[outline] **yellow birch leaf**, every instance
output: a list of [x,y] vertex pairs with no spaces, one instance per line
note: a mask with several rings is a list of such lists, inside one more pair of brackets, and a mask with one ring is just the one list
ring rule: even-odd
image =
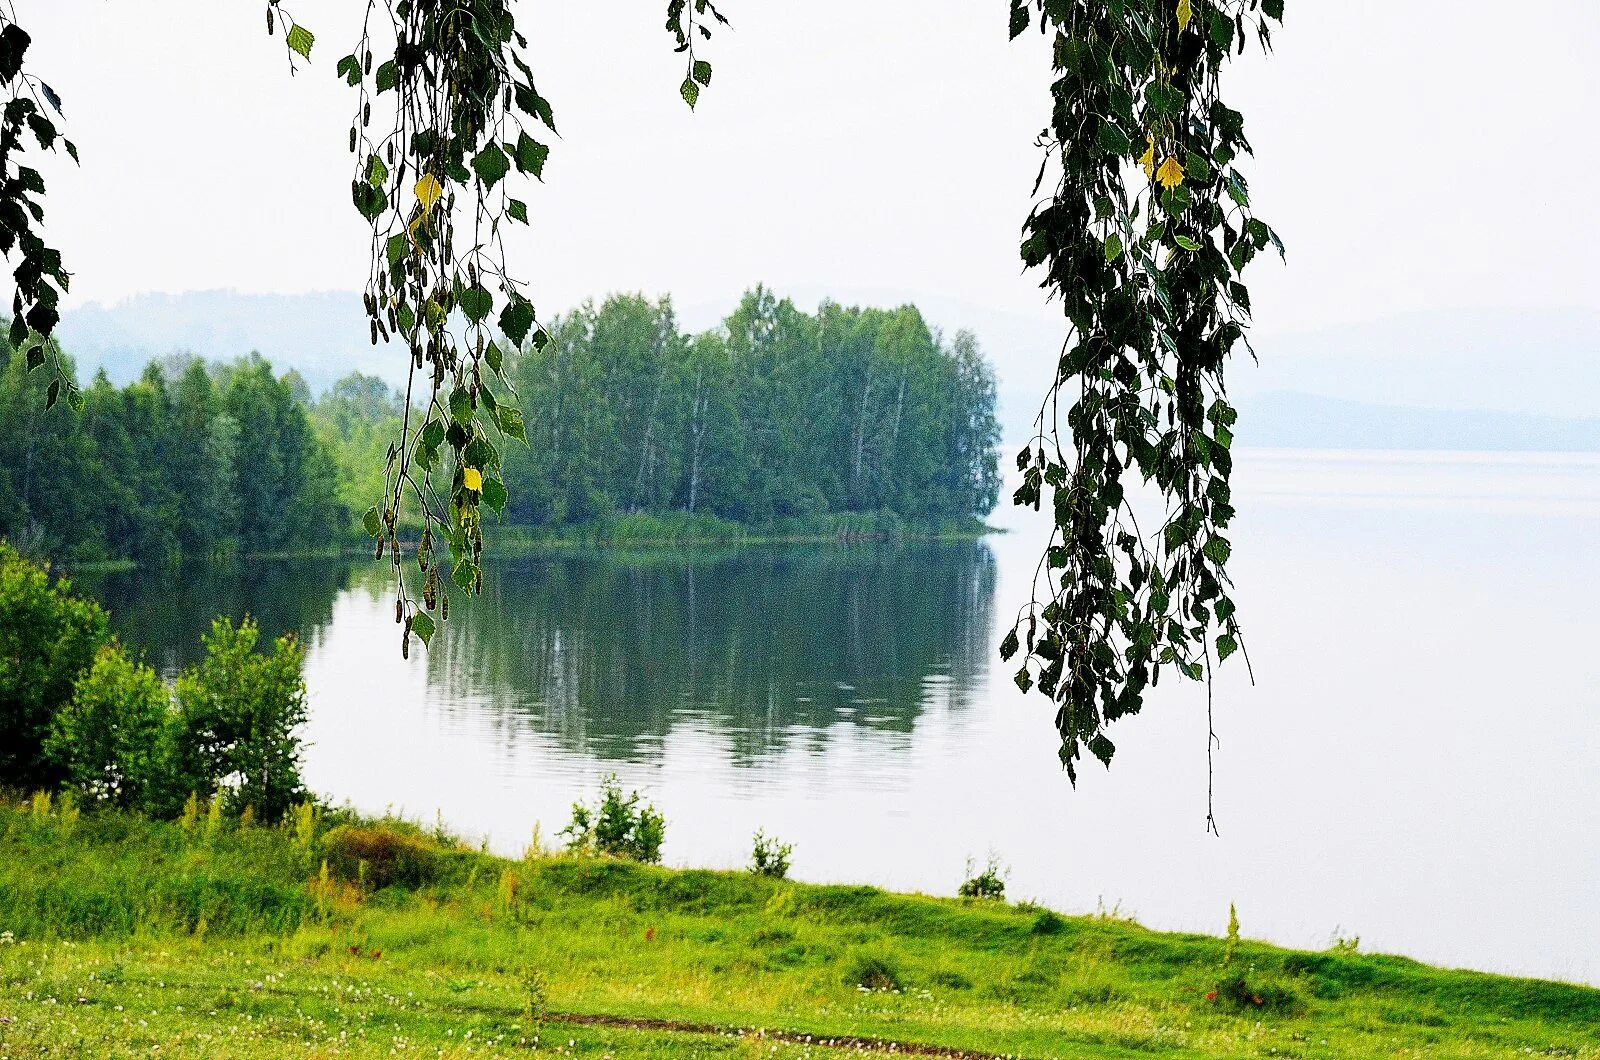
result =
[[1177,7],[1177,18],[1180,28],[1180,32],[1185,31],[1193,16],[1192,0],[1179,0]]
[[431,174],[425,174],[417,183],[414,190],[417,197],[425,209],[430,209],[442,198],[443,188],[437,179]]
[[1155,145],[1152,137],[1147,136],[1148,145],[1146,151],[1138,160],[1138,164],[1142,166],[1146,173],[1147,177],[1153,176],[1155,167],[1154,154]]
[[463,473],[464,484],[466,488],[475,492],[481,492],[483,483],[481,472],[477,468],[467,467]]
[[1163,187],[1169,190],[1182,184],[1185,176],[1183,166],[1173,157],[1168,157],[1156,171],[1155,178],[1161,183]]

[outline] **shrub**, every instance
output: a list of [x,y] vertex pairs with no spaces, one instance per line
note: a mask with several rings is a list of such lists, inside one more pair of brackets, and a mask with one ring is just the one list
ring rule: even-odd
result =
[[124,808],[148,808],[170,766],[166,760],[168,723],[171,717],[170,693],[156,671],[131,658],[114,642],[101,648],[90,670],[78,680],[72,699],[55,713],[45,744],[45,755],[60,765],[66,782],[89,798]]
[[763,830],[758,830],[754,836],[750,871],[756,875],[779,879],[786,878],[791,864],[792,844],[781,843],[776,838],[766,836]]
[[438,879],[442,852],[424,837],[388,824],[369,825],[342,825],[332,829],[322,838],[327,867],[333,876],[349,882],[360,882],[373,891],[394,885],[415,889]]
[[1053,911],[1046,909],[1037,913],[1030,929],[1031,933],[1035,935],[1053,935],[1061,933],[1066,927],[1066,921]]
[[569,837],[569,849],[580,852],[594,852],[649,863],[659,863],[664,836],[664,818],[654,806],[644,802],[636,790],[623,795],[618,775],[611,773],[601,779],[599,804],[592,808],[582,802],[573,804],[571,823],[558,834]]
[[984,900],[1003,900],[1005,891],[1005,872],[995,855],[991,854],[982,873],[974,873],[974,864],[970,858],[966,865],[967,877],[957,890],[960,897]]
[[199,664],[180,675],[177,684],[179,724],[176,782],[179,790],[223,791],[234,813],[250,805],[259,819],[276,823],[306,796],[299,772],[301,746],[296,731],[306,718],[305,686],[302,674],[303,651],[292,634],[278,638],[270,652],[257,652],[260,635],[257,625],[247,617],[236,628],[227,618],[218,617],[203,640],[207,654]]
[[846,968],[845,982],[863,989],[877,991],[902,990],[902,979],[899,969],[888,955],[874,954],[857,954]]
[[110,640],[107,615],[95,602],[73,597],[68,579],[51,580],[49,566],[33,564],[5,542],[0,542],[0,785],[25,790],[56,787],[64,778],[62,767],[48,758],[44,750],[55,710],[72,698],[76,680],[94,663],[98,650]]

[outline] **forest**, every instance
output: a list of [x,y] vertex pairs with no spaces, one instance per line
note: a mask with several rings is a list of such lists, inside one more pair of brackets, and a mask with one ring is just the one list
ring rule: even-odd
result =
[[[603,528],[624,515],[677,515],[754,527],[823,527],[830,516],[872,512],[917,529],[972,529],[999,499],[994,377],[973,336],[963,332],[946,341],[910,306],[889,310],[823,304],[811,315],[757,287],[717,329],[693,335],[680,330],[671,300],[620,294],[555,319],[545,348],[529,346],[508,358],[507,373],[526,410],[528,445],[503,445],[509,523],[532,528]],[[381,379],[354,373],[315,396],[295,371],[280,372],[255,353],[227,362],[177,354],[150,364],[139,379],[119,389],[100,371],[83,389],[83,411],[45,407],[42,379],[0,342],[0,534],[29,552],[80,562],[127,560],[144,563],[328,549],[362,539],[355,518],[381,495],[388,446],[400,435],[401,398]]]

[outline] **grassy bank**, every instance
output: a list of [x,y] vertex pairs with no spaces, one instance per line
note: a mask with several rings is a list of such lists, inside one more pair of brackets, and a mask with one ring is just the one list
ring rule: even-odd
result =
[[1071,1056],[1600,1056],[1600,990],[1436,969],[1395,957],[1291,951],[1246,941],[1152,932],[1127,921],[1062,916],[1034,907],[889,894],[871,888],[802,885],[740,873],[669,870],[604,859],[539,856],[511,862],[400,826],[323,820],[267,829],[220,822],[157,824],[119,814],[65,814],[8,804],[0,812],[0,1021],[0,1057],[164,1055],[210,1057],[474,1055],[530,1051],[580,1056],[828,1056],[873,1051]]

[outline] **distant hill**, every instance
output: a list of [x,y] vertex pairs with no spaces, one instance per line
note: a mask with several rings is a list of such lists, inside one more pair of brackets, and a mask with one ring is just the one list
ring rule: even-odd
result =
[[[1241,362],[1230,372],[1231,388],[1242,411],[1240,444],[1289,447],[1600,451],[1600,311],[1576,309],[1481,309],[1419,313],[1338,328],[1255,338],[1260,364]],[[295,367],[317,392],[354,369],[401,383],[404,360],[383,346],[370,346],[358,293],[332,292],[286,295],[206,291],[136,296],[110,307],[94,304],[65,312],[59,333],[85,378],[102,365],[115,382],[129,381],[153,358],[184,350],[208,358],[230,358],[255,349],[281,368]],[[916,302],[930,323],[947,331],[972,330],[997,369],[1001,420],[1009,443],[1026,436],[1064,338],[1061,324],[1050,317],[1007,313],[946,299],[885,290],[834,292],[840,302],[882,305]],[[693,329],[712,326],[737,298],[731,293],[728,305],[679,307],[680,323]],[[796,302],[811,307],[820,294],[798,292]]]
[[1237,429],[1237,445],[1276,448],[1564,452],[1600,452],[1600,417],[1570,418],[1488,410],[1459,410],[1370,404],[1295,392],[1276,392],[1239,398],[1240,420]]
[[334,291],[292,295],[254,294],[215,290],[176,294],[141,294],[108,307],[94,303],[65,312],[57,332],[65,348],[77,360],[80,379],[103,367],[114,383],[123,384],[136,377],[149,361],[177,352],[192,353],[209,360],[230,359],[256,350],[280,369],[296,368],[316,393],[353,370],[378,375],[397,385],[403,379],[404,359],[383,345],[371,346],[359,293]]

